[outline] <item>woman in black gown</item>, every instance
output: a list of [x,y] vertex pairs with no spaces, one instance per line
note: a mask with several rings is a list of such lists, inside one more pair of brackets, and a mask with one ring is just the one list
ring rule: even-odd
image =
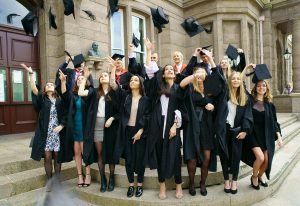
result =
[[251,148],[253,153],[252,156],[248,157],[248,161],[246,163],[253,167],[253,173],[251,177],[251,185],[254,189],[259,190],[259,184],[265,187],[269,186],[263,179],[264,172],[268,180],[270,178],[270,174],[272,162],[275,150],[275,140],[281,148],[282,144],[282,138],[280,132],[280,127],[277,122],[276,111],[274,104],[272,102],[272,96],[270,90],[269,83],[265,80],[257,80],[251,92],[252,98],[252,109],[254,122],[253,131],[251,135],[247,138],[249,147]]
[[[240,161],[242,153],[242,146],[243,140],[248,133],[249,135],[253,120],[251,109],[251,105],[247,97],[246,91],[242,79],[243,75],[239,72],[233,70],[228,77],[228,100],[227,104],[228,110],[227,121],[226,134],[225,134],[227,142],[228,156],[220,154],[220,158],[223,172],[224,180],[224,192],[229,193],[236,194],[238,190],[237,187],[237,182],[239,170]],[[229,181],[229,173],[232,173],[232,182]]]
[[[109,73],[104,71],[100,73],[99,78],[99,84],[98,88],[93,88],[85,89],[85,85],[90,73],[88,68],[84,68],[84,79],[81,84],[79,88],[78,94],[83,97],[87,97],[86,99],[88,106],[86,125],[85,132],[85,137],[84,154],[83,158],[86,164],[91,164],[97,160],[100,175],[101,179],[101,183],[100,192],[105,192],[107,189],[109,192],[114,190],[115,181],[114,180],[115,163],[113,156],[116,139],[118,124],[118,113],[119,105],[112,101],[111,97],[112,93],[109,83],[110,78]],[[108,187],[107,184],[107,180],[105,174],[105,164],[109,164],[110,173]],[[96,147],[97,158],[94,158],[95,149]]]
[[147,129],[150,108],[149,99],[145,95],[144,87],[142,78],[134,74],[130,79],[128,91],[125,90],[116,84],[115,80],[116,64],[114,60],[108,57],[108,61],[112,67],[111,70],[110,84],[115,93],[112,96],[113,102],[118,102],[120,105],[120,114],[119,125],[115,148],[114,155],[115,162],[118,162],[121,156],[125,158],[125,167],[129,185],[127,193],[127,197],[132,197],[134,194],[134,173],[137,173],[137,186],[135,194],[136,198],[142,196],[143,192],[143,185],[145,168],[144,161],[144,157],[146,145]]
[[[38,161],[44,156],[44,166],[48,181],[52,177],[52,173],[53,169],[52,160],[54,160],[54,166],[55,174],[59,175],[61,168],[61,162],[65,162],[64,157],[59,158],[60,146],[62,141],[64,141],[65,133],[64,128],[67,123],[63,103],[55,92],[54,82],[47,82],[44,88],[44,91],[39,91],[35,84],[33,75],[33,71],[31,67],[27,67],[25,64],[21,64],[22,67],[27,70],[30,78],[30,84],[32,92],[32,103],[35,109],[39,114],[32,147],[31,158]],[[46,191],[50,191],[50,187],[48,187]],[[63,75],[61,72],[61,76]]]
[[[205,69],[197,66],[194,70],[194,74],[187,77],[181,81],[180,86],[183,90],[184,94],[180,96],[184,96],[184,108],[186,109],[188,118],[186,122],[184,122],[183,133],[184,131],[183,142],[184,159],[187,163],[189,178],[189,192],[193,197],[196,193],[194,183],[194,178],[197,164],[201,166],[201,172],[200,191],[201,195],[206,196],[207,192],[205,185],[210,161],[211,152],[214,148],[213,125],[213,109],[214,111],[213,99],[204,93],[204,81],[207,75]],[[214,69],[216,66],[209,51],[203,50],[207,55],[211,65]]]

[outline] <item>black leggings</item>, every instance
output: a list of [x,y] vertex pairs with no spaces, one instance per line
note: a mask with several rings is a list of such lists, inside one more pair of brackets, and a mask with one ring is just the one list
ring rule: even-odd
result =
[[240,162],[242,151],[242,140],[238,140],[237,138],[232,136],[229,131],[229,129],[228,128],[226,132],[227,134],[226,136],[227,140],[227,144],[228,150],[229,160],[225,157],[221,155],[220,156],[221,163],[223,172],[224,180],[229,180],[229,173],[232,173],[232,179],[233,181],[237,181],[239,172]]
[[[134,172],[132,170],[130,165],[125,165],[126,171],[127,176],[129,183],[134,183]],[[137,182],[139,183],[143,183],[144,179],[144,175],[145,169],[139,174],[137,174]]]

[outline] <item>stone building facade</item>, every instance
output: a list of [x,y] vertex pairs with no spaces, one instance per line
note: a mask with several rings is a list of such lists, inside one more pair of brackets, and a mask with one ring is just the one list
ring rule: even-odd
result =
[[[21,4],[38,15],[39,20],[37,42],[38,48],[37,52],[41,83],[43,84],[47,81],[53,81],[58,67],[64,60],[64,50],[69,51],[72,55],[82,53],[86,55],[93,41],[99,43],[99,49],[103,56],[110,55],[115,52],[122,53],[127,57],[127,46],[131,41],[132,33],[138,33],[139,37],[148,36],[155,44],[155,49],[158,53],[160,58],[160,66],[172,62],[172,53],[177,50],[184,54],[184,63],[188,62],[195,48],[208,45],[213,45],[213,53],[217,63],[221,60],[229,43],[244,50],[247,63],[267,63],[273,77],[270,81],[273,93],[275,97],[274,101],[279,111],[288,112],[300,112],[300,57],[300,0],[150,0],[119,0],[119,11],[111,18],[107,18],[108,0],[74,0],[75,8],[75,20],[72,15],[64,16],[64,10],[63,1],[53,0],[16,0]],[[195,18],[206,27],[213,26],[210,34],[204,32],[191,38],[187,35],[180,25],[184,19],[191,16]],[[152,22],[150,7],[162,6],[170,21],[162,33],[158,33]],[[56,17],[57,30],[49,28],[48,13],[50,6]],[[106,64],[100,59],[100,64],[92,69],[95,80],[101,69],[106,68]],[[91,20],[82,10],[90,10],[96,17],[95,21]],[[285,88],[287,84],[291,84],[293,88],[293,93],[289,95],[285,94]],[[137,52],[142,60],[145,55],[143,47],[138,47]],[[286,49],[293,54],[288,60],[284,59],[283,55]],[[251,87],[250,79],[246,79],[247,88]],[[39,7],[43,1],[44,8]],[[129,58],[125,58],[126,66]],[[90,63],[91,68],[94,66]]]

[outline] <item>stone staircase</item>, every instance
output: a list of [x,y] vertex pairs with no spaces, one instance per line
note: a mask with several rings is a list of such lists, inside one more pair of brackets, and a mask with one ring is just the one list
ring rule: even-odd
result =
[[[69,200],[76,201],[76,205],[99,205],[103,206],[114,205],[216,205],[250,205],[260,201],[275,192],[279,187],[289,172],[298,161],[300,157],[300,122],[294,114],[278,113],[278,118],[282,131],[285,146],[281,149],[277,150],[274,157],[272,170],[268,188],[261,188],[260,192],[250,188],[250,178],[251,168],[241,163],[239,186],[239,191],[237,195],[225,194],[223,191],[223,179],[220,164],[216,173],[210,173],[208,177],[207,184],[208,195],[204,197],[200,195],[199,189],[197,189],[197,195],[193,197],[188,194],[188,190],[184,190],[184,197],[179,200],[175,198],[174,182],[172,179],[167,181],[167,200],[158,200],[158,189],[159,187],[156,170],[152,170],[146,169],[144,185],[145,190],[143,196],[139,198],[126,198],[128,182],[123,164],[116,166],[116,187],[114,192],[99,193],[100,184],[99,183],[100,179],[96,163],[92,165],[92,176],[93,184],[87,188],[77,188],[77,175],[74,162],[64,164],[62,168],[62,184],[63,190],[59,193],[69,197]],[[0,137],[0,205],[35,205],[40,201],[51,195],[51,193],[45,193],[45,187],[46,179],[42,161],[38,162],[29,159],[30,155],[30,149],[28,146],[32,133],[19,135],[9,135]],[[188,174],[185,164],[182,167],[183,185],[183,189],[188,186]],[[195,182],[199,182],[200,178],[200,171],[198,168]],[[106,172],[108,177],[108,167]]]

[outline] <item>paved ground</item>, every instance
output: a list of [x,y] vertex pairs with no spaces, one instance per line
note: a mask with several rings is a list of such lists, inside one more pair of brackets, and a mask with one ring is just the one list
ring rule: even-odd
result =
[[284,182],[276,193],[270,197],[260,202],[253,205],[254,206],[300,206],[300,160],[295,166]]

